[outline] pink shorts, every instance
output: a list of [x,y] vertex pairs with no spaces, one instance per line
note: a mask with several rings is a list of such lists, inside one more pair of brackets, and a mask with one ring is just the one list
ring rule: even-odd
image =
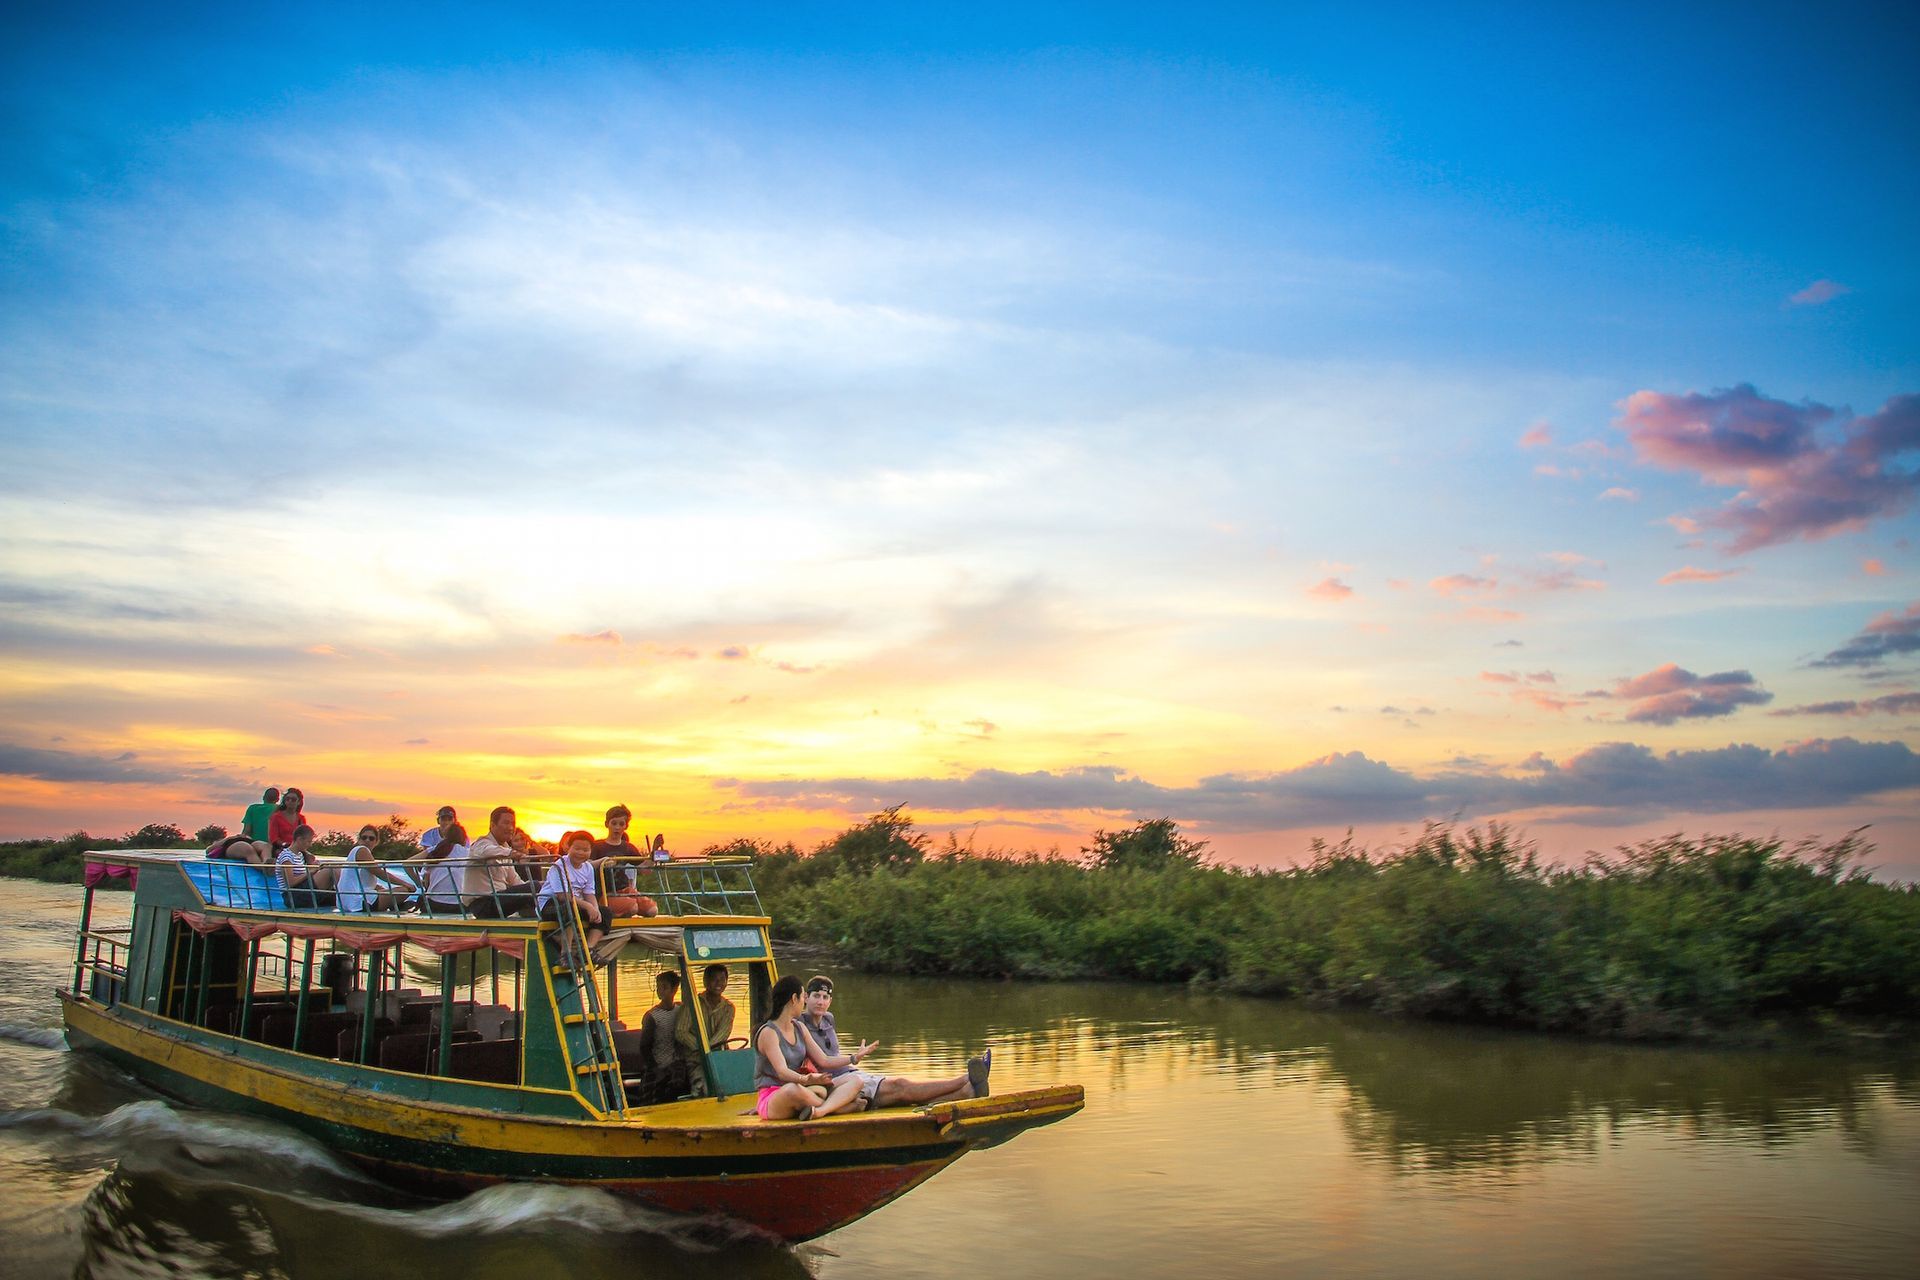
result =
[[762,1088],[758,1091],[756,1106],[756,1112],[760,1118],[766,1119],[769,1099],[780,1090],[783,1086],[776,1085]]

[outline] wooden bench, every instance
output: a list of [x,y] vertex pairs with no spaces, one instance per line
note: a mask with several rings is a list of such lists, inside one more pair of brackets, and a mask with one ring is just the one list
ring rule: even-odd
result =
[[502,1084],[518,1084],[520,1068],[520,1042],[517,1038],[508,1040],[478,1041],[452,1045],[450,1075],[463,1079]]

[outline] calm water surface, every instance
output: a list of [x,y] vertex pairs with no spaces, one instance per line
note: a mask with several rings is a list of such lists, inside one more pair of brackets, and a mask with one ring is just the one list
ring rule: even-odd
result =
[[364,1179],[307,1139],[272,1125],[179,1107],[62,1047],[51,991],[68,963],[78,889],[0,879],[0,1276],[349,1276],[392,1273],[427,1277],[646,1276],[1023,1279],[1047,1276],[1911,1276],[1920,1273],[1920,1071],[1912,1059],[1632,1048],[1403,1025],[1264,1002],[1113,985],[986,985],[841,974],[836,1012],[844,1031],[885,1042],[875,1066],[898,1074],[951,1074],[965,1053],[992,1044],[998,1087],[1076,1080],[1088,1090],[1083,1114],[964,1159],[891,1206],[814,1244],[788,1250],[741,1237],[720,1225],[668,1220],[593,1192],[506,1186],[451,1203],[422,1203]]

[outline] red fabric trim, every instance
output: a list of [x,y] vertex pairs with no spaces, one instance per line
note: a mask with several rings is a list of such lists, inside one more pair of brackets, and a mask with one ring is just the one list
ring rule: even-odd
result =
[[287,922],[243,922],[176,909],[172,915],[204,935],[229,927],[243,939],[252,940],[278,932],[294,938],[332,940],[358,951],[386,950],[403,942],[411,943],[439,955],[458,954],[492,948],[516,960],[525,958],[524,938],[501,938],[487,932],[463,935],[416,932],[406,927],[375,931],[345,928],[335,924],[295,924]]
[[130,886],[137,883],[137,868],[127,865],[111,865],[89,862],[84,865],[84,883],[87,888],[95,888],[102,880],[122,878],[128,879]]

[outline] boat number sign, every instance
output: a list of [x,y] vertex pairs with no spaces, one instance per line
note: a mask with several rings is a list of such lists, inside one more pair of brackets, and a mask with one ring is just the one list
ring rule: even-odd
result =
[[689,954],[700,959],[754,958],[765,955],[765,944],[760,930],[753,928],[715,928],[711,929],[692,929],[688,931]]

